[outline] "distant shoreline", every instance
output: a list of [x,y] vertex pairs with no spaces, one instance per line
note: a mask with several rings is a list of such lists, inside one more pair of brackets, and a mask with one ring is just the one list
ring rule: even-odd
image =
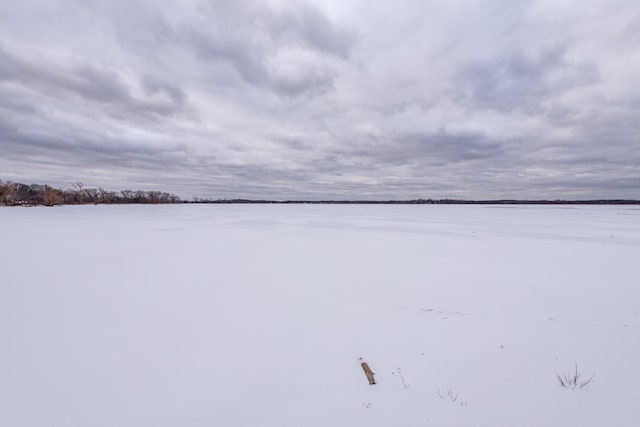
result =
[[85,188],[82,183],[73,183],[73,189],[61,189],[52,187],[48,185],[18,183],[0,180],[0,206],[38,206],[106,204],[110,205],[133,204],[309,204],[362,205],[433,205],[437,204],[454,205],[640,205],[640,200],[630,199],[555,200],[543,199],[504,199],[470,200],[446,198],[440,199],[378,200],[278,200],[234,198],[230,199],[224,198],[212,199],[195,197],[190,200],[184,200],[173,194],[160,191],[127,190],[115,191],[99,188]]
[[183,201],[180,203],[187,204],[337,204],[353,204],[364,205],[368,204],[379,205],[434,205],[438,204],[451,205],[640,205],[640,200],[626,199],[579,200],[473,200],[439,199],[389,200],[322,200],[318,201],[306,200],[264,200],[242,199],[230,199],[224,200]]

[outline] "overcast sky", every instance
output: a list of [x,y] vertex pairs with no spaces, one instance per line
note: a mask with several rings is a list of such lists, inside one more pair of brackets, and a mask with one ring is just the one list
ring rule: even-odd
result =
[[640,198],[640,6],[637,0],[547,1],[491,0],[324,0],[320,1],[159,0],[0,0],[0,179],[69,187],[72,181],[114,189],[134,188],[167,190],[184,197],[351,198]]

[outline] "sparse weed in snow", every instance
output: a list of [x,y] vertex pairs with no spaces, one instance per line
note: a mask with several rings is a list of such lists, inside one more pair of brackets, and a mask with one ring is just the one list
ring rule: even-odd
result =
[[443,400],[447,400],[451,402],[452,403],[457,404],[464,407],[468,406],[468,402],[464,401],[459,398],[459,389],[454,392],[452,388],[448,388],[446,394],[441,393],[440,389],[436,390],[437,395]]
[[581,373],[579,373],[577,364],[576,362],[574,372],[569,371],[561,375],[559,374],[555,374],[561,386],[573,390],[578,389],[582,389],[591,382],[595,375],[591,375],[587,380],[581,380]]
[[400,379],[402,383],[404,389],[406,389],[410,386],[409,385],[406,381],[403,375],[401,368],[397,367],[396,370],[397,371],[392,372],[392,376],[393,375]]

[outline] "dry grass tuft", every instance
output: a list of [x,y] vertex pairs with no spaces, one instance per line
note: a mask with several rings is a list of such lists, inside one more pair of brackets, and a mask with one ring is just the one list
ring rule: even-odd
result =
[[555,374],[561,386],[573,390],[578,389],[582,389],[586,386],[591,382],[595,375],[591,375],[587,380],[581,380],[581,374],[578,370],[577,362],[575,368],[573,372],[569,371],[561,375],[559,374]]

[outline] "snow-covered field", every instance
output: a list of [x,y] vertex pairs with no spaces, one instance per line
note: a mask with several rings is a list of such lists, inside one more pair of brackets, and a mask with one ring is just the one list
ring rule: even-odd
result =
[[[44,208],[0,208],[0,427],[381,426],[639,426],[640,414],[640,207],[209,205],[172,206],[91,206]],[[575,369],[576,363],[584,381],[595,375],[590,385],[572,390],[561,387],[556,376]],[[360,357],[375,371],[378,384],[370,387],[360,366]]]

